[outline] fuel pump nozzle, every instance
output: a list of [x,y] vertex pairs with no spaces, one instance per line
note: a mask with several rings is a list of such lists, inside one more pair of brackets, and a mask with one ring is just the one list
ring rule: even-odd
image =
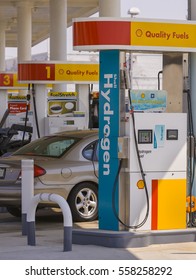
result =
[[120,83],[121,81],[120,85],[121,89],[131,89],[131,82],[129,73],[127,68],[123,68],[125,69],[121,69],[120,72]]
[[[25,138],[25,134],[27,131],[27,127],[28,115],[29,109],[30,99],[31,97],[29,92],[30,90],[30,85],[28,85],[28,94],[26,96],[26,110],[25,119],[24,128],[23,135],[21,143],[21,146],[23,146]],[[31,137],[30,135],[30,140],[28,141],[31,141]]]
[[32,89],[33,103],[34,107],[35,119],[37,131],[38,138],[40,138],[39,124],[38,121],[37,110],[35,96],[35,87],[33,83],[32,85]]

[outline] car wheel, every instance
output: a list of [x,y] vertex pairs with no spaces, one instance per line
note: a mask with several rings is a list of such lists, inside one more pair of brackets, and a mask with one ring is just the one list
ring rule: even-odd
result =
[[96,185],[92,183],[86,182],[87,183],[83,183],[79,184],[73,188],[68,198],[68,202],[72,213],[73,220],[76,222],[92,221],[96,219],[97,219],[98,213],[98,193]]
[[7,211],[12,215],[16,217],[21,217],[21,208],[20,207],[10,206],[11,207],[7,207]]

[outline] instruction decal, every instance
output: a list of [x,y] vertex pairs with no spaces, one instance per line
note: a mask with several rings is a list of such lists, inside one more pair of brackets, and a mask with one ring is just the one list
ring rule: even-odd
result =
[[159,148],[164,147],[165,139],[165,125],[155,125],[154,136],[154,149],[155,149]]

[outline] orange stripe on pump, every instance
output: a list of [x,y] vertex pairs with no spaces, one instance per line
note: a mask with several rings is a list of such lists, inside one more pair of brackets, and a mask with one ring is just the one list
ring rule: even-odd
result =
[[73,42],[73,46],[77,46],[98,45],[130,45],[130,22],[124,21],[88,21],[84,22],[74,22],[73,25],[73,36],[74,40]]
[[151,217],[151,229],[153,230],[157,230],[158,226],[158,180],[152,180],[152,208],[151,212],[152,210]]

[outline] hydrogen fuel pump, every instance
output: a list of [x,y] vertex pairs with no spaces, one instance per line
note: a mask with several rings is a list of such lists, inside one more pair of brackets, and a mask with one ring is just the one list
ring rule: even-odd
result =
[[[178,22],[153,21],[129,19],[100,18],[96,23],[88,19],[78,19],[74,21],[74,50],[100,50],[99,101],[99,229],[117,231],[126,228],[146,230],[162,230],[185,229],[187,225],[187,217],[191,218],[192,214],[196,212],[193,188],[195,161],[195,142],[194,137],[190,138],[190,145],[187,146],[187,120],[191,120],[189,114],[183,113],[184,109],[183,82],[183,54],[196,51],[195,46],[192,41],[194,31],[186,21]],[[163,74],[162,87],[168,92],[167,111],[156,108],[156,110],[141,110],[136,112],[133,95],[131,91],[130,113],[125,115],[125,88],[121,87],[123,73],[125,65],[125,59],[121,59],[121,55],[126,50],[137,52],[145,51],[163,53],[163,71],[158,73],[158,82],[160,82],[160,74]],[[147,92],[150,99],[156,101],[154,92]],[[140,93],[140,102],[147,95],[146,91]],[[187,148],[191,148],[191,154],[187,160]],[[186,41],[182,40],[183,35],[180,30],[187,34]],[[168,37],[159,35],[164,32]],[[154,33],[158,36],[148,36]],[[148,105],[148,99],[143,105]],[[95,34],[93,41],[91,34]],[[80,34],[86,33],[85,37]],[[193,130],[190,135],[194,136]],[[190,222],[192,226],[192,218]]]
[[[99,172],[99,179],[106,187],[109,183],[111,187],[110,193],[107,194],[107,187],[101,190],[101,198],[105,194],[111,207],[108,211],[113,219],[115,226],[111,225],[110,229],[118,230],[122,227],[126,229],[153,230],[162,230],[185,229],[187,226],[186,201],[187,193],[187,113],[170,113],[162,112],[157,106],[145,110],[135,110],[136,94],[132,95],[124,68],[121,72],[119,82],[115,73],[115,66],[113,61],[113,69],[106,69],[103,78],[104,83],[101,92],[102,97],[100,109],[103,108],[100,126],[101,133],[100,142],[100,152],[99,156],[102,161]],[[160,104],[156,101],[163,92],[156,91],[146,94],[144,90],[137,95],[142,95],[142,99],[146,95],[153,101],[152,104]],[[103,221],[107,215],[100,210],[100,227],[106,228],[109,223],[108,217],[106,226]],[[115,100],[112,99],[115,95],[113,90],[118,89],[118,85],[120,88],[120,97]],[[129,105],[125,106],[125,93],[128,86]],[[120,110],[116,116],[114,110],[116,106],[113,102],[117,103]],[[111,127],[111,123],[115,123],[116,132]],[[120,120],[120,125],[116,120],[112,120],[116,117]],[[117,58],[116,67],[119,67],[119,61]],[[129,111],[124,111],[127,106]],[[101,62],[104,61],[101,54]],[[148,99],[144,102],[149,104]],[[118,59],[120,54],[116,53]],[[110,54],[112,60],[112,51]],[[99,207],[103,204],[101,201]]]
[[[128,184],[127,197],[128,213],[125,222],[120,218],[115,208],[115,203],[116,181],[114,188],[112,203],[115,215],[119,222],[128,229],[155,230],[183,229],[186,228],[186,192],[187,184],[186,180],[187,176],[187,118],[186,114],[180,113],[158,113],[154,113],[152,109],[149,113],[138,111],[134,112],[134,105],[132,100],[130,87],[128,90],[129,100],[129,111],[126,116],[126,127],[125,132],[126,136],[118,138],[118,156],[120,160],[118,175],[119,176],[123,160],[127,158],[128,162],[125,173]],[[153,91],[151,98],[155,98]],[[127,75],[124,75],[125,80],[127,81]],[[126,86],[130,83],[125,82]]]

